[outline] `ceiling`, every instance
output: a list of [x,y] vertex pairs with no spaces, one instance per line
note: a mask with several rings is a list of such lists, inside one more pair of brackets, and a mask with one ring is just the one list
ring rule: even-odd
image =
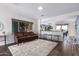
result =
[[[18,11],[20,11],[21,14],[25,16],[28,15],[28,18],[31,18],[38,19],[42,16],[40,15],[44,15],[43,18],[53,17],[56,16],[61,15],[72,12],[77,11],[79,11],[79,4],[77,3],[14,3],[10,4],[10,5],[15,7],[17,10],[18,14],[19,12]],[[37,8],[40,6],[42,6],[44,9],[41,11],[40,12]]]

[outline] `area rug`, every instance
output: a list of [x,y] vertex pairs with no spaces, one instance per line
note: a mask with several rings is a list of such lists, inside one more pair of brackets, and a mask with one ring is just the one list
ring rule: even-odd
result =
[[29,42],[24,43],[19,45],[15,44],[17,45],[13,45],[8,47],[13,56],[46,56],[55,48],[58,43],[56,42],[49,41],[40,39],[39,39]]

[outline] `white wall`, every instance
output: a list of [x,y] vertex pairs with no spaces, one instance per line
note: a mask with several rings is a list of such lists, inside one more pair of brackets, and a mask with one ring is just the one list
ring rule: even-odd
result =
[[79,42],[79,16],[77,16],[76,23],[76,36],[75,36],[77,40],[78,44]]
[[[69,36],[75,36],[76,34],[75,23],[75,21],[71,21],[71,23],[70,21],[68,26]],[[75,18],[71,20],[76,20],[76,18]]]
[[[4,5],[5,4],[0,4],[0,23],[1,21],[4,25],[4,29],[1,31],[0,32],[4,32],[5,30],[7,37],[6,41],[7,39],[7,45],[9,43],[13,43],[14,41],[14,37],[12,31],[12,18],[18,19],[21,20],[33,22],[33,32],[37,33],[38,31],[37,25],[38,27],[37,22],[35,19],[26,19],[28,18],[22,15],[20,14],[22,13],[17,14],[19,13],[16,13],[16,11],[19,12],[17,10],[13,10],[14,8],[12,10],[12,7]],[[4,40],[4,38],[0,37],[0,41],[1,41],[3,42],[0,42],[0,45],[4,44],[4,42],[1,40]]]

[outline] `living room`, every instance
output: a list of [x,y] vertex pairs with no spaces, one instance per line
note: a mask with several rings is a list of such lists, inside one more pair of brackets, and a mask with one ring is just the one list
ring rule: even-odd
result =
[[[70,37],[71,38],[74,40],[75,40],[76,34],[78,38],[78,33],[75,32],[78,32],[78,27],[76,30],[77,24],[78,26],[79,12],[79,7],[78,9],[79,4],[73,3],[54,3],[56,4],[52,3],[28,3],[30,4],[24,3],[26,4],[22,3],[3,3],[1,4],[0,5],[0,46],[3,46],[3,48],[0,48],[1,50],[1,55],[10,55],[17,56],[15,55],[24,56],[22,55],[27,56],[36,56],[36,55],[38,56],[57,55],[61,55],[61,54],[59,54],[59,50],[58,47],[61,48],[59,43],[63,42],[65,41],[64,37],[65,39],[66,37],[66,41],[71,41]],[[62,55],[63,55],[73,55],[71,51],[70,53],[66,54],[66,53],[64,54],[62,51]],[[23,50],[25,49],[25,51],[21,50],[23,47]],[[6,46],[8,48],[5,48],[5,44]],[[42,53],[38,53],[41,51],[42,51]],[[18,51],[16,54],[15,51]],[[49,52],[54,51],[51,53]],[[2,52],[3,50],[4,52],[4,53]],[[74,55],[76,55],[75,52]],[[79,55],[78,52],[77,55]],[[29,41],[31,42],[26,42]],[[57,51],[55,50],[57,49]],[[36,54],[35,52],[36,50]],[[11,46],[8,46],[9,45]],[[55,48],[56,46],[56,49]],[[6,52],[7,51],[9,52]]]

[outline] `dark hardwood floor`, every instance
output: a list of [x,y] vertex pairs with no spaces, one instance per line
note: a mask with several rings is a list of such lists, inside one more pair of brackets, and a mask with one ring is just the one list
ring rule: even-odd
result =
[[[58,45],[50,52],[48,56],[78,56],[79,54],[79,45],[77,45],[73,44],[73,41],[70,37],[69,39],[65,39],[64,42],[58,42]],[[5,46],[0,46],[0,56],[12,56],[11,52],[9,50],[7,46],[5,49]]]
[[12,56],[11,52],[9,50],[7,46],[5,49],[5,46],[0,46],[0,56]]
[[51,51],[48,56],[79,56],[79,44],[75,44],[75,41],[72,40],[75,38],[68,38],[63,41],[65,42],[58,42],[58,45],[54,48],[55,49]]

